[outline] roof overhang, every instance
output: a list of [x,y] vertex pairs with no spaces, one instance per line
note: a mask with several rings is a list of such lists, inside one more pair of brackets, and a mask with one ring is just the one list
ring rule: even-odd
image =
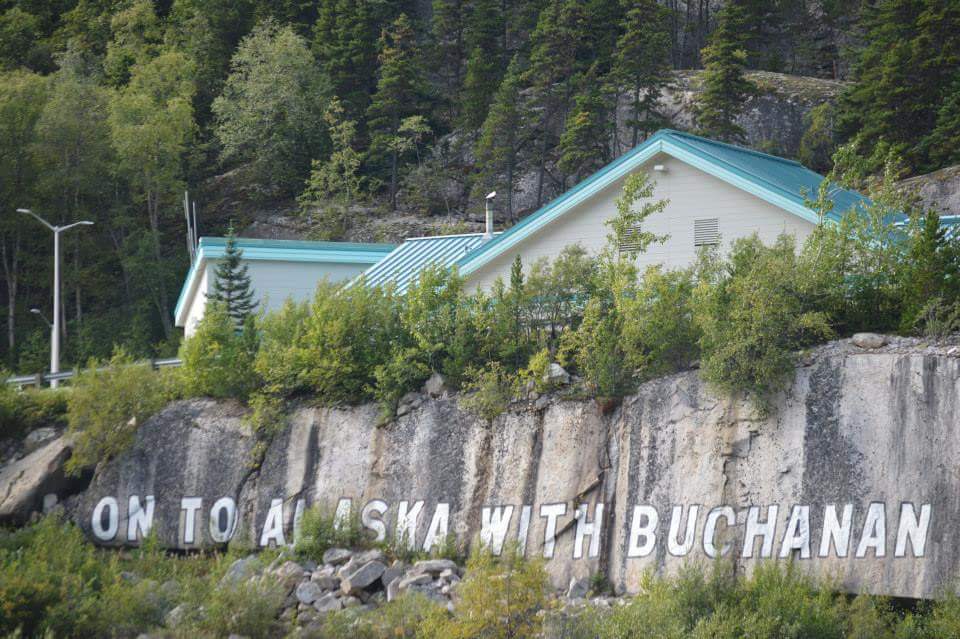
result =
[[[313,263],[374,265],[396,247],[389,244],[372,244],[341,242],[320,242],[281,240],[237,239],[237,245],[242,251],[244,261],[306,262]],[[199,242],[195,258],[184,281],[174,312],[175,326],[185,326],[190,303],[196,295],[205,267],[225,255],[226,238],[202,237]]]

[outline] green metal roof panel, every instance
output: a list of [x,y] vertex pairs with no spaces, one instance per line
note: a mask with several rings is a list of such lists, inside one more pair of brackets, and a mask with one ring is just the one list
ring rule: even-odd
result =
[[388,255],[360,276],[365,284],[369,286],[385,285],[393,283],[397,292],[402,294],[418,278],[421,271],[429,265],[438,265],[445,268],[453,265],[461,257],[484,242],[484,234],[471,234],[409,238]]
[[[329,241],[281,240],[269,239],[237,238],[237,246],[242,249],[269,249],[323,251],[354,251],[387,254],[395,248],[394,244],[341,242]],[[198,244],[202,247],[226,247],[226,237],[201,237]]]

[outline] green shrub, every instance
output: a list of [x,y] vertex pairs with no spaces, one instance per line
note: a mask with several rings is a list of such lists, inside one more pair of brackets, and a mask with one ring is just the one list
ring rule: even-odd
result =
[[6,371],[0,369],[0,439],[9,438],[19,438],[34,429],[46,426],[62,426],[66,420],[68,389],[26,389],[22,391],[3,383],[8,376]]
[[614,305],[599,298],[593,298],[588,302],[582,322],[576,331],[566,333],[562,341],[561,357],[564,364],[573,364],[582,375],[591,391],[599,398],[612,399],[622,397],[634,387],[633,373],[628,362],[622,337],[623,319]]
[[72,456],[66,465],[68,472],[74,473],[120,454],[132,444],[138,426],[168,403],[178,393],[170,371],[154,371],[148,365],[135,363],[124,351],[118,350],[111,359],[103,364],[103,370],[97,370],[101,364],[93,359],[86,368],[78,371],[67,399],[69,431],[75,438]]
[[202,614],[197,610],[184,628],[178,628],[178,634],[185,637],[206,636],[226,636],[237,635],[254,639],[265,639],[278,636],[280,629],[277,617],[287,594],[275,579],[258,579],[236,583],[221,583],[210,585],[202,602],[203,608]]
[[363,527],[358,516],[353,515],[338,519],[330,508],[319,506],[313,506],[304,512],[300,521],[295,549],[298,554],[306,558],[321,562],[325,552],[333,547],[350,548],[370,547],[372,543],[368,533]]
[[443,609],[436,610],[424,620],[420,635],[424,639],[470,639],[481,637],[490,639],[539,636],[542,625],[541,611],[547,606],[550,587],[542,560],[526,560],[513,548],[507,548],[499,559],[488,552],[476,551],[469,560],[465,579],[458,586],[458,604],[451,616]]
[[371,398],[376,382],[374,372],[377,366],[385,364],[391,356],[391,346],[399,336],[397,303],[393,295],[379,288],[357,285],[344,288],[325,282],[320,285],[306,312],[296,306],[289,306],[265,332],[263,348],[257,358],[256,368],[270,391],[286,396],[308,392],[329,404],[341,402],[353,403]]
[[795,254],[792,237],[782,235],[772,247],[763,246],[757,236],[736,241],[723,275],[714,281],[701,279],[694,294],[695,319],[701,332],[702,376],[721,391],[732,393],[742,392],[752,397],[761,409],[767,409],[773,395],[784,388],[792,378],[799,349],[829,337],[832,332],[827,314],[817,308]]
[[382,412],[381,419],[387,422],[394,417],[400,400],[405,394],[421,387],[430,374],[430,368],[422,361],[424,357],[422,352],[415,348],[406,348],[394,351],[391,358],[384,364],[378,365],[374,370],[374,377],[376,381],[373,394],[376,400],[380,403]]
[[508,371],[498,362],[492,362],[482,369],[470,369],[467,374],[467,380],[463,387],[463,395],[459,401],[459,406],[464,410],[480,418],[491,422],[506,410],[509,404],[518,394],[518,381],[516,376]]
[[691,269],[665,271],[659,267],[653,267],[646,270],[637,288],[631,295],[622,297],[620,302],[621,312],[624,318],[621,339],[624,345],[626,365],[642,379],[646,379],[688,368],[699,355],[699,329],[694,320],[693,302],[692,298],[695,285],[694,275]]
[[439,604],[418,593],[408,591],[395,600],[360,617],[349,610],[326,615],[322,620],[321,627],[314,629],[308,628],[299,635],[305,639],[415,639],[422,636],[420,629],[427,618],[442,614],[443,610]]
[[248,318],[242,330],[238,331],[234,320],[229,314],[225,304],[209,302],[194,334],[181,345],[180,354],[183,364],[179,370],[183,392],[189,396],[205,396],[217,398],[233,397],[245,399],[251,390],[259,384],[254,372],[253,363],[257,347],[257,337],[252,318]]

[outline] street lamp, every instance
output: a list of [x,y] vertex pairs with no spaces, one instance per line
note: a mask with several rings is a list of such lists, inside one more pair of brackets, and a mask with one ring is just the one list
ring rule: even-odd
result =
[[[51,375],[59,373],[60,337],[60,233],[77,226],[88,226],[94,223],[90,221],[79,221],[63,226],[52,225],[29,209],[18,208],[17,212],[31,216],[54,233],[54,278],[53,301],[53,321],[50,325],[51,333],[51,358],[50,369]],[[52,388],[58,387],[60,381],[53,379],[49,382]],[[31,313],[35,311],[42,316],[38,309],[31,309]]]

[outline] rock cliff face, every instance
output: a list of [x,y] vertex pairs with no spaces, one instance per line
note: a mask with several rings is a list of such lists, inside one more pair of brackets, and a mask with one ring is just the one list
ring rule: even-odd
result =
[[98,469],[89,490],[69,501],[68,510],[93,538],[105,544],[132,543],[151,524],[168,545],[190,548],[239,537],[255,544],[291,543],[301,508],[318,502],[360,515],[368,528],[422,547],[438,543],[448,534],[498,547],[516,541],[529,555],[549,556],[548,569],[558,586],[603,570],[620,591],[634,591],[644,570],[673,571],[685,563],[724,554],[745,570],[765,556],[797,561],[805,569],[838,578],[844,589],[910,597],[931,596],[960,570],[960,478],[956,461],[960,448],[960,348],[895,339],[882,348],[862,349],[845,340],[821,348],[806,358],[793,385],[768,416],[758,415],[747,403],[714,396],[693,371],[649,382],[610,413],[602,414],[592,401],[544,401],[516,404],[490,425],[459,410],[455,397],[420,395],[408,399],[401,417],[386,427],[376,428],[376,407],[326,408],[292,407],[288,425],[261,455],[238,406],[199,399],[173,404],[142,427],[133,449]]

